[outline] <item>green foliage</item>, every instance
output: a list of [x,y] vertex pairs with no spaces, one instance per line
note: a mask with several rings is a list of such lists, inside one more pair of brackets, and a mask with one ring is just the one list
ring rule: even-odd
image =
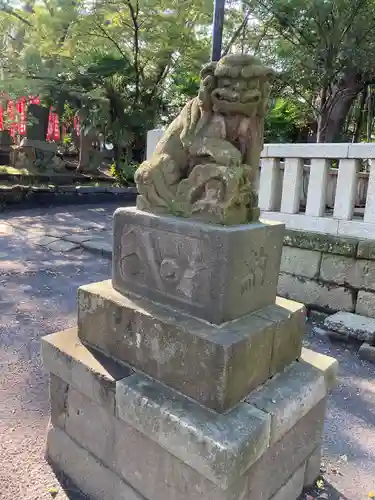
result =
[[[99,132],[114,144],[117,164],[124,154],[130,161],[140,162],[144,155],[145,137],[148,129],[168,123],[186,101],[196,95],[199,84],[199,70],[210,56],[213,1],[202,0],[100,0],[88,3],[83,0],[14,1],[0,0],[0,52],[0,91],[12,98],[21,94],[41,95],[44,106],[54,104],[66,122],[71,122],[75,113],[79,113],[84,130]],[[375,1],[370,0],[227,0],[223,43],[224,50],[256,54],[280,71],[274,86],[275,103],[266,122],[266,139],[274,141],[303,140],[307,133],[318,133],[318,140],[356,140],[373,135],[375,98],[359,101],[358,97],[367,86],[374,83],[375,64],[370,56],[375,47]]]
[[117,165],[114,162],[111,166],[110,172],[112,176],[116,179],[116,183],[120,186],[125,186],[134,185],[134,176],[137,169],[139,165],[133,162],[129,162],[126,157],[122,157]]
[[306,114],[306,110],[302,104],[291,100],[292,99],[278,98],[267,114],[265,121],[265,141],[270,143],[297,142],[301,129],[305,126],[304,117]]
[[260,34],[258,48],[282,73],[278,86],[278,95],[303,100],[309,107],[309,115],[313,114],[317,127],[317,138],[321,141],[337,141],[344,137],[345,123],[358,94],[362,92],[366,83],[373,81],[375,74],[375,65],[372,58],[367,56],[375,49],[375,2],[371,0],[312,0],[308,2],[304,0],[245,0],[252,13],[260,22],[256,31]]
[[72,138],[71,134],[66,134],[63,138],[63,142],[64,146],[69,146],[72,142]]

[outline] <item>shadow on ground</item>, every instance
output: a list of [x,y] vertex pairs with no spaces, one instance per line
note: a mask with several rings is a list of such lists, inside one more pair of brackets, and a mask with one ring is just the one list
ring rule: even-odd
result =
[[315,487],[307,491],[302,494],[299,500],[353,500],[346,496],[339,491],[331,484],[323,479],[322,478],[321,484],[319,481],[319,487]]

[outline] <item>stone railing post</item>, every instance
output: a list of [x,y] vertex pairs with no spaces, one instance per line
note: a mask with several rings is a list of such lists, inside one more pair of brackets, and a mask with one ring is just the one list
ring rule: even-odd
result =
[[358,159],[340,159],[334,209],[333,217],[338,219],[351,220],[353,215],[358,167]]
[[285,158],[284,169],[284,177],[282,191],[281,212],[292,214],[299,212],[301,184],[302,182],[303,162],[303,158]]
[[155,149],[157,144],[161,138],[165,130],[161,129],[152,129],[154,130],[149,130],[147,133],[147,141],[146,156],[146,160],[150,159]]
[[368,186],[367,193],[365,210],[364,215],[364,222],[369,223],[375,223],[375,161],[371,159],[371,166],[369,176]]
[[329,164],[329,160],[323,158],[319,159],[311,159],[310,175],[307,196],[306,211],[306,215],[315,216],[324,216],[326,200],[327,180]]
[[280,160],[276,158],[263,158],[261,161],[261,167],[259,187],[259,204],[260,210],[269,211],[277,210],[280,208],[278,192],[280,177]]

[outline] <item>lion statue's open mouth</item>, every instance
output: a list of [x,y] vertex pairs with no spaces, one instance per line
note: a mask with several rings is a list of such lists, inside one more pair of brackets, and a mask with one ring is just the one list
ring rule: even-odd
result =
[[229,88],[217,88],[212,91],[211,96],[213,108],[219,112],[234,114],[237,113],[252,116],[257,110],[258,105],[262,98],[261,92],[258,90],[237,91]]

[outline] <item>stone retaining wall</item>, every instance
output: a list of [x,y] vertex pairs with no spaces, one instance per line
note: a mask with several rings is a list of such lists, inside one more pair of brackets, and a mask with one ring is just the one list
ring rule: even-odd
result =
[[351,238],[345,238],[308,232],[287,230],[285,234],[278,288],[279,295],[305,303],[308,307],[328,312],[348,311],[375,318],[375,240],[363,240]]
[[7,209],[18,208],[16,209],[32,208],[42,206],[51,206],[75,204],[83,204],[98,203],[122,200],[125,203],[135,202],[137,192],[135,187],[94,186],[51,186],[47,187],[15,185],[16,186],[0,186],[0,212]]

